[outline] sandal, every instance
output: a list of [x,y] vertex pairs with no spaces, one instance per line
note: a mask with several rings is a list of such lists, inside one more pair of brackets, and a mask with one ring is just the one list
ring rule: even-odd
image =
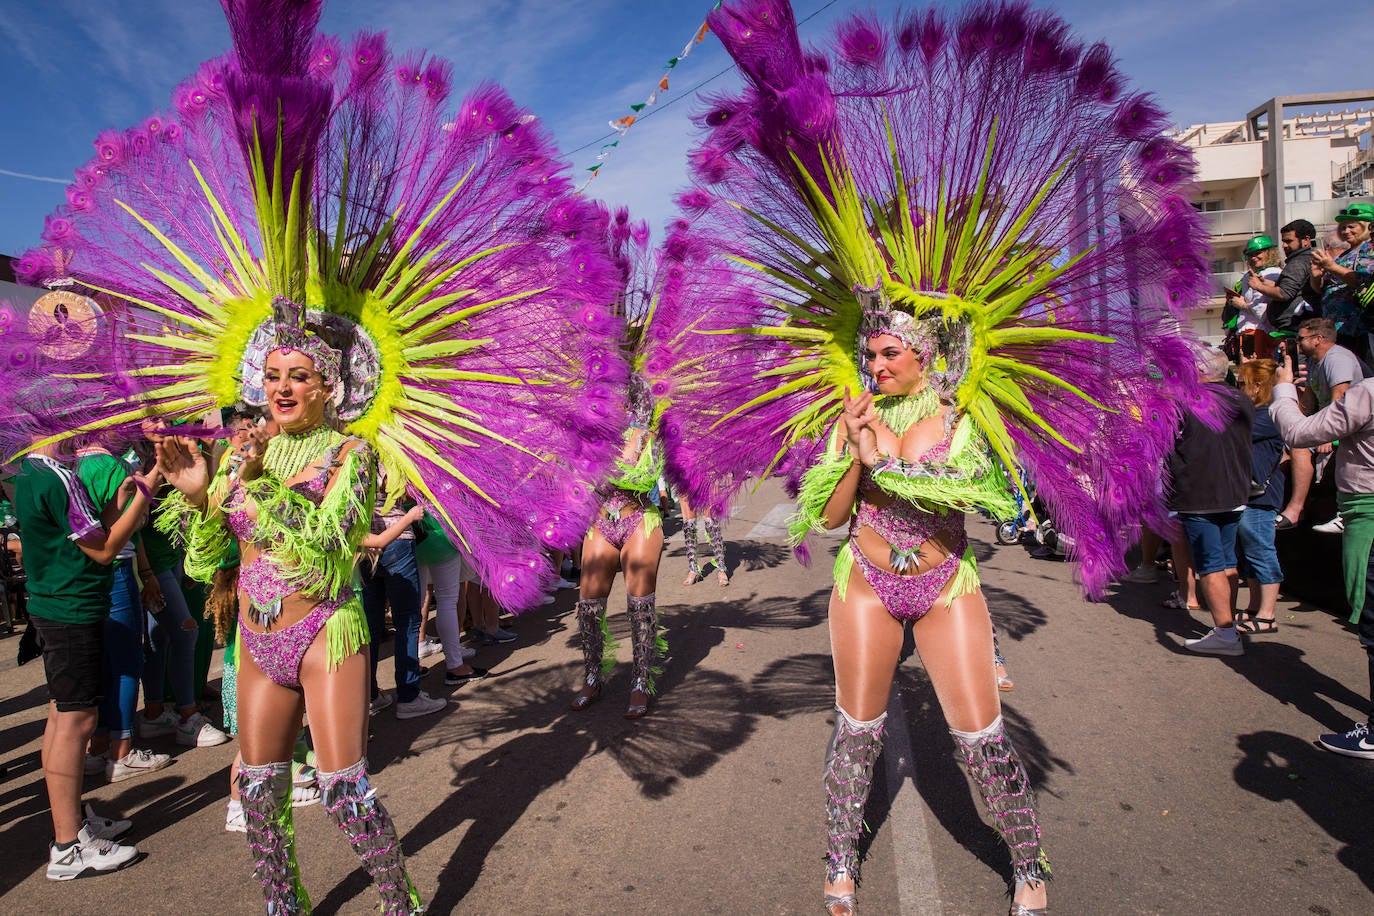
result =
[[719,587],[723,588],[728,587],[730,583],[730,579],[727,573],[723,570],[717,570],[717,578]]
[[1257,635],[1275,633],[1278,629],[1278,624],[1275,618],[1261,618],[1245,612],[1239,612],[1236,616],[1236,629],[1240,632]]
[[704,575],[698,570],[690,570],[684,582],[684,586],[691,586],[703,581]]
[[824,894],[825,911],[828,916],[855,916],[857,912],[857,903],[855,891],[840,895]]
[[1202,610],[1201,605],[1187,605],[1177,590],[1161,603],[1163,607],[1171,609],[1184,610]]

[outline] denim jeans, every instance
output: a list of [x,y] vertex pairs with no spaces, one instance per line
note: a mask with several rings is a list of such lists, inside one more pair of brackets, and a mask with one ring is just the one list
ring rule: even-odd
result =
[[197,698],[194,691],[195,652],[200,629],[193,624],[188,630],[184,625],[192,619],[181,585],[182,580],[180,562],[173,569],[158,573],[156,577],[165,600],[165,607],[158,615],[146,614],[150,649],[145,660],[143,675],[145,702],[159,702],[164,698],[166,675],[170,669],[172,694],[178,710],[195,706]]
[[418,655],[421,597],[414,541],[409,539],[399,539],[384,548],[376,564],[365,561],[361,566],[362,578],[361,598],[371,633],[372,697],[376,697],[379,692],[376,675],[380,654],[380,635],[384,632],[386,606],[390,604],[394,629],[394,659],[397,702],[413,701],[418,696],[421,669]]
[[143,612],[134,560],[122,560],[115,566],[111,598],[111,611],[105,621],[103,678],[104,689],[98,731],[109,732],[111,739],[131,738],[138,699],[140,679],[143,669]]
[[1241,516],[1237,531],[1238,549],[1238,572],[1242,580],[1255,579],[1261,584],[1275,584],[1284,581],[1275,545],[1274,509],[1262,509],[1246,507]]
[[1180,513],[1179,517],[1192,555],[1197,575],[1201,576],[1236,568],[1236,551],[1237,529],[1242,512],[1236,511],[1206,514],[1192,514]]

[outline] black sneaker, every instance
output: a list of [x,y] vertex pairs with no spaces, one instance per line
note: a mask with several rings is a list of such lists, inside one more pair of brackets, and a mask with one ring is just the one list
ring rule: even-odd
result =
[[450,686],[460,686],[472,681],[484,678],[490,675],[489,669],[483,668],[476,666],[469,666],[471,670],[471,674],[465,674],[461,675],[446,671],[445,678],[445,685]]
[[1365,759],[1374,760],[1374,736],[1366,723],[1360,723],[1344,734],[1323,734],[1318,739],[1318,743],[1323,747],[1337,754]]

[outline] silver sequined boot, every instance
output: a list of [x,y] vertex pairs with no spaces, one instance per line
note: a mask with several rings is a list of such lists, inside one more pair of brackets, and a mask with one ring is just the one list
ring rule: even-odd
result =
[[724,539],[720,520],[713,517],[704,517],[703,525],[712,548],[713,556],[713,561],[717,571],[718,583],[724,588],[729,582],[726,566]]
[[1042,848],[1035,798],[1020,758],[1005,731],[1001,715],[979,733],[950,730],[970,775],[982,796],[993,826],[1002,837],[1010,852],[1015,882],[1044,881],[1051,877],[1050,867]]
[[886,712],[871,721],[863,722],[855,720],[837,705],[835,729],[826,759],[824,778],[828,827],[827,850],[827,881],[834,882],[848,877],[858,882],[858,845],[862,832],[864,810],[871,786],[873,770],[882,749]]
[[241,765],[238,782],[246,824],[247,839],[254,859],[254,875],[261,883],[267,916],[292,916],[309,913],[311,905],[302,885],[295,857],[291,799],[292,789],[291,762],[285,761],[256,766]]
[[[605,620],[606,598],[579,600],[574,608],[578,627],[578,637],[584,659],[583,685],[595,691],[590,695],[580,694],[573,704],[574,709],[583,709],[598,697],[601,684],[615,661],[614,652],[615,644],[611,642]],[[611,651],[607,652],[608,645]]]
[[[627,596],[627,613],[630,625],[633,657],[631,692],[642,692],[650,697],[656,692],[654,676],[661,673],[660,661],[667,648],[666,642],[659,633],[655,595],[651,594],[643,597]],[[632,704],[625,714],[627,718],[637,718],[647,714],[648,705]]]
[[689,586],[701,581],[703,575],[698,562],[697,553],[698,534],[696,518],[683,520],[683,534],[688,566],[688,574],[684,583]]
[[389,815],[369,781],[366,763],[364,759],[343,770],[317,773],[322,805],[346,836],[378,888],[383,916],[413,916],[424,912],[424,907],[406,871],[400,842]]

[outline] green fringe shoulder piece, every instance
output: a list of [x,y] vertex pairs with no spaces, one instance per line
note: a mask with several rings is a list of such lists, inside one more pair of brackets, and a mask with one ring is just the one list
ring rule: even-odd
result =
[[952,510],[966,512],[985,509],[997,520],[1014,518],[1017,510],[1011,494],[1011,487],[999,463],[995,462],[985,439],[976,429],[971,419],[966,417],[960,420],[952,438],[948,458],[944,461],[906,461],[888,456],[882,456],[873,468],[872,476],[875,483],[889,496],[918,504],[932,511]]
[[[223,514],[217,510],[207,512],[193,506],[180,491],[174,490],[163,499],[158,515],[154,521],[155,527],[185,552],[184,573],[193,580],[208,584],[212,583],[216,572],[237,554],[237,544],[225,521]],[[227,492],[229,463],[224,461],[209,485],[208,498],[210,505],[217,506]]]
[[824,533],[827,529],[824,518],[826,506],[840,481],[852,466],[853,460],[847,452],[835,453],[833,447],[828,447],[824,456],[805,473],[797,499],[797,511],[788,519],[789,541],[794,548],[810,533]]
[[616,463],[621,473],[609,482],[612,486],[629,491],[642,493],[652,490],[656,485],[662,473],[664,460],[655,435],[651,430],[646,435],[646,440],[634,465],[629,465],[622,461]]
[[289,584],[306,594],[336,597],[351,579],[359,546],[369,532],[377,484],[376,457],[370,445],[359,440],[341,459],[339,475],[318,505],[267,472],[244,485],[250,498],[257,503],[257,515],[252,540],[269,553]]

